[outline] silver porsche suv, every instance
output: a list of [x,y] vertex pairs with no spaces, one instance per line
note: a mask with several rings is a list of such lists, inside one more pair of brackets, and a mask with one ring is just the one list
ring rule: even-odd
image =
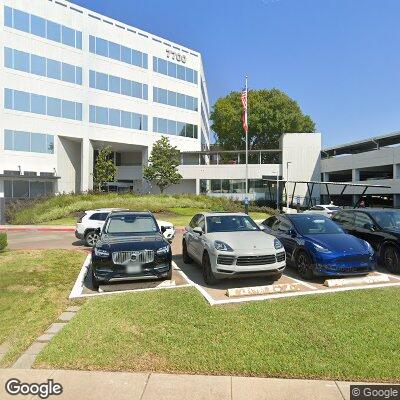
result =
[[182,244],[183,261],[187,264],[193,261],[199,263],[202,267],[203,278],[207,284],[212,285],[217,283],[219,279],[252,276],[267,276],[272,280],[278,280],[281,276],[286,264],[285,251],[280,241],[273,236],[265,233],[258,226],[249,216],[243,213],[199,213],[194,216],[184,232]]

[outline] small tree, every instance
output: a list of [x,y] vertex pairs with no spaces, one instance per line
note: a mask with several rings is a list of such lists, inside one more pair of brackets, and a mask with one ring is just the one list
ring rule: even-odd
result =
[[104,184],[108,182],[114,181],[115,176],[116,172],[116,168],[111,157],[112,155],[112,151],[110,145],[102,148],[99,152],[95,162],[95,166],[93,175],[94,185],[99,192],[104,185]]
[[171,145],[167,137],[163,137],[154,144],[149,160],[149,166],[145,167],[143,177],[148,181],[153,183],[159,187],[161,193],[163,193],[165,189],[174,184],[178,184],[183,177],[177,172],[177,168],[180,163],[180,151],[175,147]]

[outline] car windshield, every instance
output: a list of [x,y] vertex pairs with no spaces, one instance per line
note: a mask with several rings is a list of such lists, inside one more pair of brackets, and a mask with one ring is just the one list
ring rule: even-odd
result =
[[207,233],[220,232],[225,232],[248,231],[256,231],[260,229],[255,222],[251,218],[247,216],[229,215],[223,215],[219,216],[212,216],[206,218],[207,224]]
[[378,224],[381,227],[385,229],[390,229],[399,230],[400,228],[400,211],[396,211],[394,210],[392,211],[386,211],[378,212],[380,211],[372,212],[371,213],[371,214]]
[[293,222],[296,228],[302,235],[325,234],[343,234],[344,232],[336,223],[327,218],[323,218],[316,216],[307,216],[303,216],[298,218],[294,218]]
[[114,216],[109,218],[104,231],[107,234],[116,235],[133,234],[153,234],[159,231],[155,221],[151,216],[143,215],[120,215],[118,216]]

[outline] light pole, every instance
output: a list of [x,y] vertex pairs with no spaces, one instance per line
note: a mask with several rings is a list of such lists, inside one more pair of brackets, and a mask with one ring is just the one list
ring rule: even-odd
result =
[[276,209],[278,213],[279,211],[279,169],[278,171],[274,171],[271,173],[276,174]]
[[286,213],[288,213],[289,207],[289,164],[291,164],[291,162],[289,160],[286,164],[287,169],[286,184]]

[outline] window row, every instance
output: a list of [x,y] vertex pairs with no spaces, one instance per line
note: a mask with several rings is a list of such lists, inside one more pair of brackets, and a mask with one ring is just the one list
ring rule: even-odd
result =
[[89,105],[89,121],[95,123],[114,126],[126,128],[131,129],[143,130],[148,131],[148,119],[147,115],[144,115],[126,111],[121,110]]
[[89,84],[91,88],[108,91],[120,94],[143,99],[148,100],[148,85],[137,82],[95,71],[91,70],[89,72]]
[[53,182],[46,181],[28,180],[4,180],[4,194],[6,198],[20,198],[39,197],[46,196],[54,194],[54,186]]
[[179,64],[174,63],[157,57],[153,57],[153,69],[154,71],[168,76],[187,81],[193,83],[198,84],[198,75],[197,71]]
[[198,102],[197,98],[183,94],[156,87],[153,87],[153,101],[164,104],[186,109],[194,111],[198,111]]
[[54,136],[40,133],[36,133],[19,131],[8,130],[4,130],[4,150],[21,151],[40,153],[54,154]]
[[115,43],[101,38],[90,35],[89,38],[89,51],[92,53],[113,59],[144,68],[148,69],[148,58],[147,54]]
[[198,138],[198,126],[192,124],[175,121],[161,118],[153,117],[153,131],[159,133],[172,135],[183,136],[193,138]]
[[75,30],[51,21],[19,10],[4,6],[4,24],[9,27],[38,36],[57,42],[76,48],[82,49],[82,32]]
[[65,63],[17,50],[6,47],[4,49],[4,59],[5,67],[42,76],[76,84],[82,85],[82,68],[80,67]]
[[[232,193],[245,193],[246,189],[246,181],[243,179],[200,179],[200,193],[204,194],[217,193],[215,194]],[[249,179],[248,183],[249,193],[265,192],[265,188],[262,180],[254,179]]]
[[33,113],[82,121],[82,104],[71,101],[25,92],[6,88],[4,90],[4,108],[9,109]]

